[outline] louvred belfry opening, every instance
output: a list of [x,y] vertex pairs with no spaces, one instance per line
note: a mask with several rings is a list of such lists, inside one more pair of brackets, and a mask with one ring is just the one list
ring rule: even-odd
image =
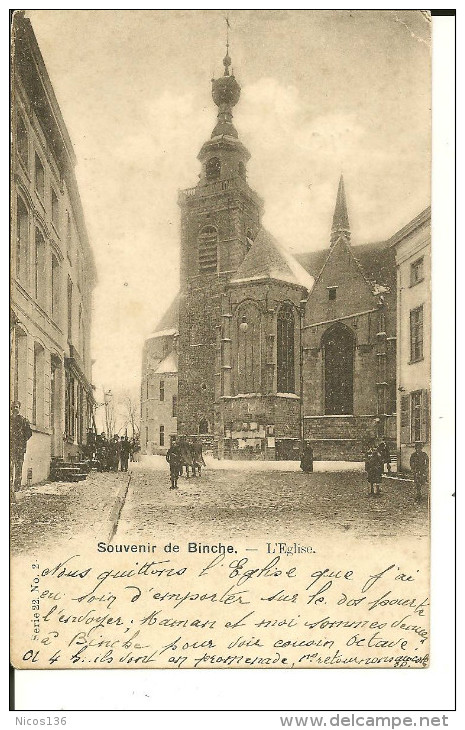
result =
[[211,226],[208,226],[201,231],[198,242],[199,249],[199,273],[217,272],[217,229]]

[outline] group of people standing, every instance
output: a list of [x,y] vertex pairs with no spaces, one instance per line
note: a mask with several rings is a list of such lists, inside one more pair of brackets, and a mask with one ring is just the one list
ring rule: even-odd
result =
[[170,480],[171,484],[170,489],[176,489],[179,476],[181,476],[185,467],[187,479],[190,475],[189,470],[191,470],[193,476],[201,476],[201,469],[205,464],[201,442],[194,437],[190,440],[185,437],[179,437],[179,439],[174,438],[170,447],[166,455],[166,459],[170,467]]
[[95,450],[93,458],[97,463],[97,469],[100,471],[118,471],[120,467],[122,472],[127,472],[129,461],[133,461],[137,448],[137,443],[135,439],[128,439],[126,435],[121,438],[116,434],[108,440],[104,432],[96,437],[95,442]]

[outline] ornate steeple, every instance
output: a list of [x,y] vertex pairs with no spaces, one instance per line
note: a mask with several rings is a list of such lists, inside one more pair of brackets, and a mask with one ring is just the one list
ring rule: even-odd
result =
[[222,135],[227,135],[238,139],[238,134],[232,122],[232,109],[237,103],[240,97],[241,87],[235,78],[234,73],[230,73],[231,59],[229,55],[229,42],[227,39],[226,48],[226,54],[223,60],[224,70],[224,75],[217,79],[212,79],[212,96],[215,103],[219,109],[217,123],[211,135],[212,138]]
[[350,226],[345,193],[343,176],[341,173],[338,189],[336,202],[331,231],[331,245],[334,245],[338,239],[342,236],[350,243]]

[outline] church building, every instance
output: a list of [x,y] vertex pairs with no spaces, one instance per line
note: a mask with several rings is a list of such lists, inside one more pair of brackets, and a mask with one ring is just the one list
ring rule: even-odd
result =
[[303,439],[312,441],[316,458],[361,460],[368,440],[385,436],[395,449],[396,371],[396,280],[395,253],[389,241],[353,246],[342,175],[339,183],[332,225],[328,222],[329,248],[293,256],[261,225],[263,202],[247,181],[247,164],[251,154],[240,141],[233,122],[233,109],[240,99],[240,85],[230,70],[231,60],[227,50],[223,76],[212,81],[212,95],[219,114],[210,139],[204,143],[198,155],[202,170],[197,185],[179,193],[181,220],[180,292],[175,302],[152,337],[153,343],[167,331],[170,342],[160,349],[160,357],[175,349],[178,384],[176,410],[178,434],[200,436],[219,458],[297,459]]

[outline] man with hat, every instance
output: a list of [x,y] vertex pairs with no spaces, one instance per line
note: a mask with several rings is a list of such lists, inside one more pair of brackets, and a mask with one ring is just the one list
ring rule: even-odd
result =
[[11,406],[10,429],[10,482],[14,490],[18,490],[21,486],[23,464],[28,442],[32,435],[32,431],[29,423],[26,418],[20,414],[21,403],[18,401],[14,401]]

